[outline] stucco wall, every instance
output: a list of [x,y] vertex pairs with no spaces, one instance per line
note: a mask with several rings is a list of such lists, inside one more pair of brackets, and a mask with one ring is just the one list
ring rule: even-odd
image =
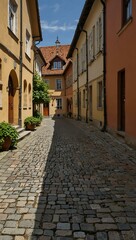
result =
[[[107,50],[107,74],[106,79],[107,85],[106,83],[107,91],[107,100],[108,122],[108,127],[117,131],[118,127],[118,72],[125,68],[125,110],[125,130],[127,137],[133,138],[133,142],[136,137],[136,109],[135,105],[136,101],[136,95],[135,91],[136,87],[136,66],[135,62],[136,56],[136,13],[135,8],[136,10],[136,1],[132,0],[132,21],[122,29],[122,15],[121,1],[116,1],[108,0],[106,9],[107,7],[106,13],[107,11],[106,22],[106,28],[107,36],[106,34]],[[116,11],[116,17],[114,16]]]

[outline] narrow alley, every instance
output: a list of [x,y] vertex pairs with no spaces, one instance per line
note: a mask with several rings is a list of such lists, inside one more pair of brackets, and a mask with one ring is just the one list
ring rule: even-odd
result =
[[116,139],[107,133],[102,133],[95,127],[82,122],[71,119],[57,119],[45,118],[40,127],[28,137],[18,144],[18,148],[7,153],[0,161],[0,240],[70,240],[74,239],[99,240],[136,240],[136,151]]

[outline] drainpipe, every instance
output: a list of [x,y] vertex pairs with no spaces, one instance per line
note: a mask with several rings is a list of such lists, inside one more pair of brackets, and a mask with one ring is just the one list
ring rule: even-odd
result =
[[80,31],[83,31],[86,35],[86,90],[87,94],[86,99],[86,123],[88,123],[88,94],[89,96],[88,89],[88,44],[87,31],[83,29]]
[[20,0],[20,81],[19,96],[19,117],[18,122],[19,126],[22,126],[22,69],[23,65],[22,62],[22,49],[23,45],[22,38],[23,40],[22,31],[22,0]]
[[104,95],[104,123],[103,127],[101,131],[105,132],[107,128],[107,111],[106,96],[106,4],[104,0],[100,0],[103,6],[103,79]]
[[79,56],[78,51],[80,49],[76,48],[75,48],[77,51],[77,120],[80,120],[79,109],[79,81],[78,68],[78,60]]

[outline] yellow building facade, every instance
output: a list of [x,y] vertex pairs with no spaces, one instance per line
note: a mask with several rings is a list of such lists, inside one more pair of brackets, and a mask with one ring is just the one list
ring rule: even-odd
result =
[[10,123],[14,125],[18,125],[23,126],[24,120],[27,116],[32,116],[32,95],[33,83],[34,61],[34,42],[42,40],[39,15],[38,8],[38,4],[37,0],[31,1],[23,0],[0,0],[0,9],[2,9],[0,16],[0,33],[1,31],[0,38],[0,122],[5,121]]
[[90,3],[90,1],[86,1],[77,26],[75,33],[68,55],[68,57],[72,57],[73,63],[73,115],[75,118],[83,120],[87,122],[93,122],[97,126],[101,128],[104,122],[103,99],[103,6],[100,0],[95,0]]

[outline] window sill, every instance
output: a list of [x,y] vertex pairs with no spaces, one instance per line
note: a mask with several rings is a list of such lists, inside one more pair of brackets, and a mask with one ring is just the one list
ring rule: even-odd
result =
[[103,50],[98,50],[100,51],[96,54],[96,58],[97,58],[103,54]]
[[0,81],[0,85],[3,85],[3,83],[1,79]]
[[130,24],[133,20],[132,16],[130,19],[129,17],[129,20],[124,24],[126,25],[123,25],[121,29],[117,32],[118,37],[119,36],[123,33],[121,32],[125,32],[124,31]]
[[30,63],[31,61],[31,60],[30,56],[26,53],[25,54],[26,58]]
[[8,27],[8,32],[11,37],[16,41],[17,44],[19,40],[18,38],[12,30]]
[[92,59],[88,61],[88,65],[90,65],[94,62],[96,58],[94,56],[93,59]]

